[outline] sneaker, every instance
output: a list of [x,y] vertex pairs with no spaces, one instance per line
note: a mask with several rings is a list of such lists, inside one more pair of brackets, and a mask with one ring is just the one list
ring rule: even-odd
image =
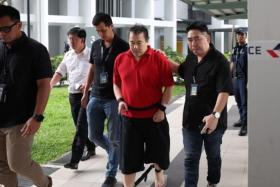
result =
[[217,187],[217,184],[208,183],[207,187]]
[[236,122],[232,125],[235,127],[241,127],[242,125],[241,121],[240,120]]
[[78,163],[70,163],[72,162],[65,164],[64,167],[69,169],[73,169],[77,170],[78,168]]
[[86,155],[84,156],[79,160],[84,161],[85,161],[89,159],[93,156],[96,155],[95,150],[91,151],[87,151]]
[[239,132],[239,136],[246,136],[247,134],[247,125],[243,125],[240,130]]
[[49,182],[48,187],[52,187],[52,178],[49,176],[47,176],[49,180]]
[[116,178],[115,177],[107,176],[103,184],[102,183],[102,187],[114,187],[117,182]]

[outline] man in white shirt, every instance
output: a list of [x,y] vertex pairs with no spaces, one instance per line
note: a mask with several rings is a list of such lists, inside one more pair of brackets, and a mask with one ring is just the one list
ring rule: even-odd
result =
[[[71,106],[71,110],[74,123],[76,128],[76,133],[72,145],[72,150],[71,161],[63,166],[66,168],[75,169],[79,168],[78,167],[79,160],[86,160],[95,154],[95,147],[94,143],[90,142],[88,138],[88,126],[87,122],[86,109],[81,107],[81,99],[83,95],[84,85],[89,67],[90,49],[86,47],[85,43],[86,35],[86,31],[78,27],[73,27],[75,28],[70,29],[67,34],[71,50],[66,53],[62,61],[58,67],[50,83],[52,88],[56,84],[67,74],[69,85],[68,89],[69,93],[69,101]],[[87,148],[87,154],[83,157],[82,157],[85,145]]]

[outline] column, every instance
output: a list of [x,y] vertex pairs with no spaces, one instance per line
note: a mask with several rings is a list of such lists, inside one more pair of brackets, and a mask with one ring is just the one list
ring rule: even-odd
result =
[[[270,0],[262,1],[248,0],[248,26],[249,32],[248,36],[249,40],[249,66],[248,71],[249,77],[248,90],[249,108],[248,112],[249,142],[249,156],[248,187],[272,187],[280,186],[279,172],[280,164],[279,160],[280,156],[280,124],[279,120],[280,102],[279,96],[280,90],[280,86],[279,82],[280,78],[280,64],[279,49],[274,49],[280,42],[280,36],[279,32],[280,28],[279,21],[279,13],[280,1]],[[266,50],[270,50],[271,54]],[[273,53],[277,54],[273,57]]]

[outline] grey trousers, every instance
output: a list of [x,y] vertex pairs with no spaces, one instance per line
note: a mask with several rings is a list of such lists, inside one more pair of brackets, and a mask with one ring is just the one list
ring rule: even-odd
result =
[[31,156],[33,137],[35,136],[22,137],[20,130],[24,125],[18,125],[13,127],[7,128],[0,128],[0,183],[6,187],[18,187],[17,174],[19,174],[33,181],[34,185],[41,187],[47,187],[49,182],[49,181],[46,175],[44,175],[42,169],[39,164],[32,160]]

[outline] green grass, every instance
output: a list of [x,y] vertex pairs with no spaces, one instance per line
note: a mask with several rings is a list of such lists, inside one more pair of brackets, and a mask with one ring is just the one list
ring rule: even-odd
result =
[[40,131],[36,134],[33,145],[33,159],[41,163],[45,163],[48,161],[53,160],[59,157],[66,152],[70,150],[75,129],[73,123],[71,116],[70,107],[68,99],[68,93],[66,87],[59,87],[53,89],[49,99],[47,107],[45,113],[45,119],[41,126]]
[[185,94],[185,86],[183,85],[175,85],[173,88],[172,92],[172,96],[182,95]]
[[[45,119],[35,137],[33,145],[33,149],[32,156],[33,154],[33,159],[40,163],[46,163],[49,161],[54,160],[58,158],[66,152],[70,151],[73,138],[75,131],[71,115],[67,89],[66,87],[57,87],[52,90],[45,113]],[[184,94],[185,90],[184,86],[176,85],[174,87],[172,95],[175,96]]]

